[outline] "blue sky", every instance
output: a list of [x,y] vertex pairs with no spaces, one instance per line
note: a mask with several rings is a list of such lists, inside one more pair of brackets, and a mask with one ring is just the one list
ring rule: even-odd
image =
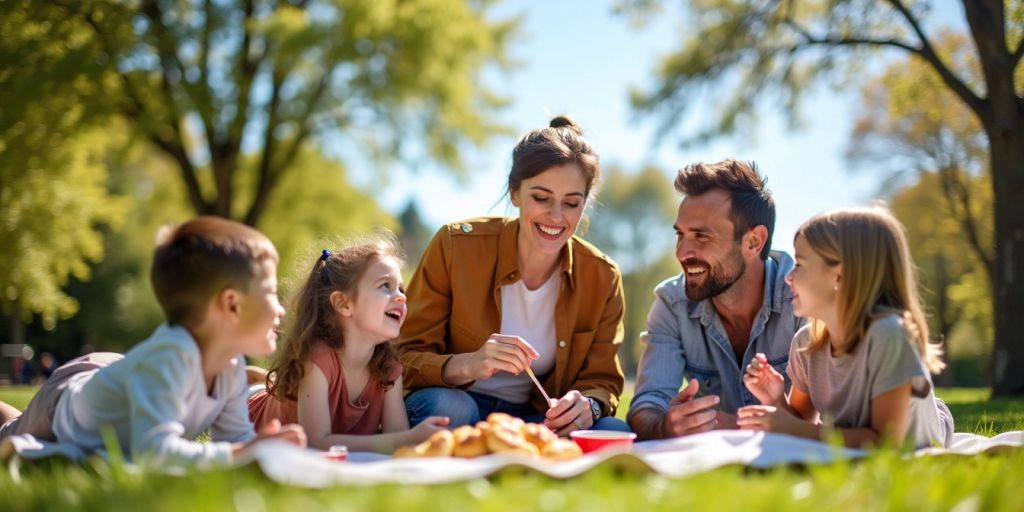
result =
[[[750,133],[682,149],[670,138],[654,147],[656,118],[637,118],[629,108],[628,88],[650,84],[659,59],[679,44],[685,27],[680,13],[671,11],[638,30],[612,11],[613,1],[564,0],[545,2],[519,0],[500,3],[493,15],[501,18],[517,14],[526,17],[511,55],[522,64],[506,75],[491,79],[498,91],[513,102],[499,117],[517,133],[546,124],[552,116],[565,113],[574,117],[601,156],[602,163],[636,171],[649,163],[664,171],[668,188],[677,168],[695,161],[711,162],[731,157],[757,162],[776,199],[778,215],[773,247],[792,252],[792,235],[802,222],[816,213],[833,208],[871,202],[879,182],[867,172],[850,173],[843,157],[858,105],[856,84],[840,92],[823,87],[803,100],[806,122],[799,131],[790,131],[781,112],[769,108],[762,111],[758,124]],[[502,137],[468,156],[471,177],[464,185],[435,167],[398,173],[378,198],[387,210],[398,213],[412,197],[416,200],[426,223],[433,229],[443,223],[473,216],[511,212],[501,199],[515,137]],[[660,226],[651,226],[672,238],[671,217]],[[702,116],[715,115],[710,109],[695,110],[694,121],[704,125]]]

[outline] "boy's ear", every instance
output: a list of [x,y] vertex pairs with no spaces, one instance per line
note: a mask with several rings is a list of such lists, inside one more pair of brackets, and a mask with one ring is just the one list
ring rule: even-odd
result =
[[352,307],[351,302],[341,291],[335,291],[330,294],[329,299],[333,310],[345,316],[352,316]]
[[229,316],[237,316],[240,311],[240,307],[241,297],[237,290],[230,288],[225,288],[214,297],[213,306],[217,312]]

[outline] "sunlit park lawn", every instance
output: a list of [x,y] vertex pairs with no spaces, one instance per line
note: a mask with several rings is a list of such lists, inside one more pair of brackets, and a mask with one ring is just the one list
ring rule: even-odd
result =
[[[947,456],[907,460],[882,452],[857,462],[756,471],[738,467],[728,467],[678,480],[602,467],[569,481],[560,481],[534,474],[510,470],[488,479],[440,486],[382,486],[366,488],[338,487],[319,491],[283,486],[266,479],[255,467],[193,474],[178,477],[136,473],[95,461],[81,466],[56,461],[10,466],[0,472],[0,510],[56,510],[69,508],[115,510],[403,510],[530,510],[553,511],[576,510],[685,510],[689,509],[814,510],[831,507],[841,510],[1021,510],[1024,506],[1024,487],[1014,475],[1024,474],[1024,449],[976,457]],[[1024,429],[1024,400],[989,399],[987,389],[948,388],[939,390],[955,414],[959,430],[987,434]],[[31,397],[33,388],[1,388],[0,400],[23,407]]]

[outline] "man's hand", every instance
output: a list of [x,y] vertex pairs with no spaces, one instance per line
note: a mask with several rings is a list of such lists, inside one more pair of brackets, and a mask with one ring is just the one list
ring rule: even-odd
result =
[[695,379],[690,379],[686,387],[677,394],[670,402],[668,409],[662,422],[662,433],[664,437],[675,437],[709,431],[717,427],[719,422],[718,413],[714,408],[720,401],[719,397],[712,395],[694,399],[699,389],[699,382]]

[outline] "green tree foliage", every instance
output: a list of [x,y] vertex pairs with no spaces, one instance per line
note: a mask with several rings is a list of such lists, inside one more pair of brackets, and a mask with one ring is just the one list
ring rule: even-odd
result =
[[626,302],[624,324],[625,336],[624,347],[620,354],[624,370],[631,375],[635,370],[642,348],[639,343],[639,334],[646,329],[646,321],[653,299],[653,290],[657,284],[666,278],[679,273],[680,269],[674,255],[675,236],[672,225],[678,201],[670,178],[654,167],[647,167],[633,174],[618,168],[612,167],[604,170],[604,182],[597,197],[597,203],[591,213],[586,238],[608,254],[619,264],[623,275],[623,285]]
[[[884,170],[888,175],[882,190],[890,190],[904,181],[915,182],[920,173],[936,173],[936,197],[942,197],[945,202],[944,211],[956,225],[967,249],[974,254],[973,263],[982,266],[988,281],[994,276],[995,248],[991,231],[992,209],[992,192],[979,193],[974,184],[980,180],[991,187],[986,136],[976,117],[941,84],[941,79],[929,65],[916,59],[908,58],[893,63],[877,78],[861,88],[862,108],[854,129],[848,152],[851,162],[876,171]],[[954,62],[960,75],[971,77],[980,77],[980,69],[966,38],[958,34],[946,33],[937,40],[937,49],[947,61]]]
[[57,147],[41,148],[39,155],[22,160],[13,158],[7,151],[0,151],[0,200],[4,214],[0,234],[0,281],[5,314],[20,313],[23,320],[30,320],[33,314],[40,314],[45,327],[52,328],[58,318],[65,318],[77,312],[78,302],[62,291],[70,276],[87,280],[90,275],[89,263],[101,260],[104,254],[103,230],[120,228],[126,205],[124,198],[109,195],[106,186],[106,172],[100,160],[109,141],[109,133],[93,130],[62,141]]
[[100,94],[101,84],[80,81],[75,78],[94,69],[94,49],[77,38],[81,33],[60,22],[42,21],[28,11],[47,12],[46,6],[30,6],[20,12],[5,3],[0,9],[0,86],[4,99],[0,114],[0,267],[0,312],[14,316],[12,341],[20,342],[20,324],[39,314],[43,325],[51,329],[58,319],[68,317],[78,311],[79,303],[62,290],[70,278],[87,279],[90,275],[89,263],[99,261],[104,256],[103,232],[119,229],[127,204],[124,198],[108,193],[105,160],[111,150],[127,140],[123,126],[100,129],[96,122],[102,112],[102,106],[80,102],[81,95]]
[[[690,30],[684,31],[680,48],[663,60],[653,89],[634,93],[634,103],[639,112],[660,114],[664,132],[678,129],[688,106],[704,91],[720,100],[713,121],[696,135],[711,136],[749,125],[758,106],[774,101],[793,113],[806,89],[820,79],[845,78],[859,71],[872,50],[885,49],[916,58],[934,71],[941,85],[976,118],[985,134],[994,202],[995,255],[994,264],[995,344],[993,354],[993,387],[996,394],[1024,394],[1024,373],[1014,370],[1024,364],[1024,288],[1024,182],[1024,74],[1018,72],[1024,52],[1024,3],[1020,0],[963,0],[962,5],[973,57],[981,71],[976,82],[961,73],[958,65],[941,54],[935,40],[925,28],[924,21],[930,10],[929,2],[897,0],[694,0],[689,2]],[[656,0],[623,0],[625,12],[649,11],[660,5]]]
[[[44,332],[38,324],[29,327],[30,338],[37,349],[54,352],[64,359],[78,355],[84,344],[98,350],[126,350],[149,334],[163,318],[150,286],[149,273],[156,232],[160,226],[184,221],[194,216],[181,188],[176,186],[175,163],[146,145],[139,145],[109,163],[112,191],[133,198],[122,230],[105,237],[106,259],[93,266],[92,279],[87,282],[72,279],[66,291],[82,305],[77,315],[59,323],[54,332]],[[394,229],[398,222],[379,208],[370,194],[355,188],[346,179],[343,167],[311,148],[301,152],[296,162],[304,168],[304,174],[294,173],[286,177],[259,226],[274,241],[282,259],[279,269],[283,297],[287,297],[294,281],[305,277],[325,240],[335,240],[354,233],[370,231],[379,227]]]
[[[382,210],[370,192],[358,189],[349,183],[342,165],[325,157],[313,148],[306,148],[297,159],[297,165],[303,169],[303,174],[291,173],[286,176],[268,207],[268,212],[257,226],[273,240],[281,255],[280,271],[286,285],[295,279],[304,280],[323,248],[343,243],[347,238],[382,228],[394,231],[398,228],[397,220]],[[287,287],[283,291],[290,292]]]
[[[137,134],[172,159],[194,212],[240,219],[255,226],[272,200],[272,193],[295,168],[300,154],[319,134],[322,140],[343,141],[361,153],[414,158],[428,155],[457,166],[461,144],[482,142],[497,129],[490,115],[502,102],[481,84],[481,70],[492,64],[505,65],[504,48],[515,23],[489,21],[486,2],[456,0],[301,0],[292,2],[185,0],[106,0],[46,2],[42,8],[29,0],[12,0],[3,11],[40,25],[55,24],[66,28],[63,44],[81,40],[95,66],[72,78],[96,85],[97,94],[88,98],[108,106],[128,121]],[[35,69],[18,67],[10,72],[34,77]],[[422,134],[423,144],[415,147],[402,143]],[[257,163],[251,167],[240,164],[250,153]]]

